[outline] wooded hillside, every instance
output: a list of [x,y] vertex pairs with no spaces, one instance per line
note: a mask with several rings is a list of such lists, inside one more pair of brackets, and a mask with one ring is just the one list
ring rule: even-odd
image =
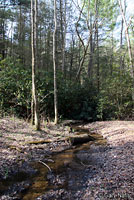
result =
[[[36,119],[35,114],[36,109],[39,119],[47,120],[53,119],[55,115],[58,117],[57,121],[64,118],[73,119],[79,119],[91,121],[111,119],[129,119],[133,117],[134,95],[134,80],[133,47],[134,33],[133,29],[134,23],[133,18],[127,8],[127,1],[115,0],[111,1],[107,0],[84,0],[78,1],[60,0],[53,1],[41,0],[4,0],[0,2],[0,115],[12,114],[27,119]],[[35,93],[31,92],[36,89]]]

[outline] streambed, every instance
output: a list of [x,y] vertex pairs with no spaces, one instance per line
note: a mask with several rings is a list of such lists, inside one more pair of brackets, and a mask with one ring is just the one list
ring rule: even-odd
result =
[[[99,168],[103,164],[99,155],[98,150],[105,151],[105,147],[106,141],[100,135],[94,134],[95,141],[92,141],[81,145],[73,146],[69,149],[63,151],[59,153],[55,153],[45,161],[37,162],[35,161],[31,163],[32,168],[37,172],[32,176],[27,173],[27,171],[24,173],[19,173],[11,179],[3,181],[2,185],[3,191],[1,187],[1,200],[7,199],[33,200],[38,199],[36,200],[43,199],[71,199],[78,198],[87,186],[86,183],[87,179],[94,177],[96,173],[96,167],[99,166]],[[76,131],[82,134],[87,133],[87,130],[80,129]],[[94,147],[98,144],[97,151]],[[89,148],[92,146],[94,148]]]

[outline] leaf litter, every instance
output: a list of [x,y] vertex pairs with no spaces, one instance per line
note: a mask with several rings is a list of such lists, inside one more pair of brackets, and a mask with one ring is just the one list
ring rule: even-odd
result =
[[[75,192],[63,190],[64,189],[55,190],[51,190],[37,199],[72,199],[86,200],[88,199],[93,200],[91,199],[110,200],[108,199],[121,200],[127,199],[129,200],[134,199],[134,121],[106,121],[104,122],[96,122],[79,126],[84,128],[89,129],[91,133],[93,132],[101,134],[107,141],[107,145],[102,146],[93,144],[88,151],[89,155],[89,164],[91,159],[95,161],[95,165],[93,166],[83,164],[83,177],[80,184],[83,186],[80,190],[79,187]],[[45,139],[54,138],[60,134],[64,136],[68,136],[70,134],[66,128],[59,128],[49,127],[40,132],[36,132],[31,128],[29,124],[24,121],[16,119],[13,122],[9,117],[4,119],[0,119],[0,167],[0,179],[6,178],[14,173],[26,163],[33,159],[37,159],[41,160],[42,155],[46,154],[48,156],[51,152],[64,150],[68,144],[62,143],[57,144],[53,143],[49,144],[33,145],[23,143],[28,141]],[[28,165],[25,169],[31,171]]]

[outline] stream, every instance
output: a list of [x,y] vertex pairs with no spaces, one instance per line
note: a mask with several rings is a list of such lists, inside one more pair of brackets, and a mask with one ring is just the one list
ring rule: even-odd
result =
[[[3,181],[3,191],[1,187],[0,191],[2,195],[0,199],[3,200],[13,199],[16,200],[35,200],[60,199],[58,200],[65,199],[70,199],[74,198],[79,195],[79,194],[86,186],[87,178],[91,178],[96,174],[95,168],[97,164],[101,165],[101,161],[99,157],[96,158],[97,152],[90,149],[91,145],[97,145],[102,146],[106,144],[106,142],[99,134],[94,134],[95,141],[91,141],[80,145],[73,146],[69,149],[61,152],[52,154],[46,161],[34,162],[31,163],[32,168],[33,168],[38,172],[31,176],[26,173],[20,173],[15,176],[11,179]],[[83,131],[83,129],[79,129],[79,134],[84,134],[88,130]]]

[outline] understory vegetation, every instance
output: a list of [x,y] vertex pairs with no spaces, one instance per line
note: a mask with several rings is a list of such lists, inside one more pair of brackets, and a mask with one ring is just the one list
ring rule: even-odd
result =
[[[133,106],[131,96],[131,89],[132,81],[129,73],[121,74],[116,70],[112,76],[106,77],[103,84],[102,88],[99,93],[95,86],[92,82],[88,79],[83,80],[83,84],[71,80],[63,79],[63,74],[59,71],[57,75],[58,87],[58,97],[59,117],[62,119],[68,118],[73,119],[80,119],[90,121],[100,120],[115,119],[124,119],[132,116]],[[20,60],[14,61],[9,57],[0,62],[0,69],[1,67],[0,76],[0,105],[1,115],[13,114],[19,117],[28,118],[30,119],[31,107],[31,86],[32,82],[31,77],[31,70],[26,68],[21,64]],[[39,104],[40,110],[40,114],[41,118],[47,119],[49,117],[51,120],[54,116],[53,91],[53,71],[48,72],[43,72],[39,77],[38,74],[36,80]]]

